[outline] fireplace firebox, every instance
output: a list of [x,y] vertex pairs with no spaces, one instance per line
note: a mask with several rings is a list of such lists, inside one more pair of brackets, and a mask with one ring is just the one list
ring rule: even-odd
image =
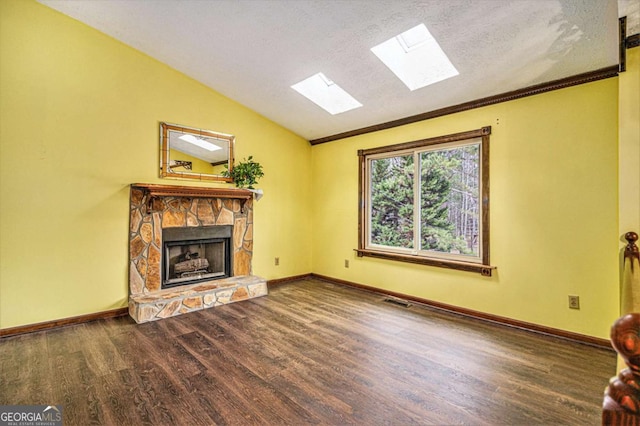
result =
[[194,228],[186,227],[164,229],[163,236],[162,269],[162,288],[168,288],[224,278],[233,276],[232,266],[233,264],[231,244],[231,240],[233,233],[233,225],[220,225],[218,226],[206,226]]

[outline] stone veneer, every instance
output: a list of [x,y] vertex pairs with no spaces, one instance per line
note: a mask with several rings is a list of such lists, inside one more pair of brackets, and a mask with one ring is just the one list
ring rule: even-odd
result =
[[131,295],[129,303],[129,312],[131,316],[137,323],[141,323],[156,320],[248,299],[265,295],[268,293],[265,279],[254,276],[241,276],[233,277],[162,290],[154,293]]
[[[131,186],[130,201],[130,227],[129,250],[130,256],[129,279],[129,313],[136,322],[145,322],[164,318],[267,294],[266,280],[251,275],[251,265],[253,245],[253,210],[252,199],[233,198],[232,190],[224,190],[224,198],[215,197],[215,189],[207,188],[201,191],[211,191],[211,196],[196,196],[150,195],[146,185],[136,184]],[[232,245],[233,257],[233,276],[229,278],[204,282],[161,290],[162,230],[171,227],[196,227],[213,225],[233,225]]]

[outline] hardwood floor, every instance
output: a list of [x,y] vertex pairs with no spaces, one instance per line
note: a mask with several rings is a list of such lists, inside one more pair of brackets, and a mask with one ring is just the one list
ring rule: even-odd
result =
[[407,308],[383,302],[384,296],[311,279],[272,287],[268,296],[137,326],[128,318],[118,318],[0,339],[0,405],[62,404],[65,425],[105,424],[109,425],[312,424],[408,425],[413,424],[600,424],[602,396],[609,378],[616,373],[614,352],[470,319],[415,305]]

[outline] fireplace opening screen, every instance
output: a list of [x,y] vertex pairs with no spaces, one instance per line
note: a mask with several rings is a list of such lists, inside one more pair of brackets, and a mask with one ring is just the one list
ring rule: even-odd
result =
[[207,280],[224,278],[229,276],[229,239],[223,238],[189,241],[179,241],[165,242],[165,255],[163,287],[169,287]]

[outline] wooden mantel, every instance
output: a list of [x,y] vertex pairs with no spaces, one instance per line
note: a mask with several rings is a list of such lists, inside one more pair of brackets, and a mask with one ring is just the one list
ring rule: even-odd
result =
[[166,197],[170,196],[179,197],[204,198],[230,198],[247,200],[253,198],[253,193],[247,189],[224,188],[198,187],[171,185],[148,184],[136,183],[131,186],[141,189],[148,195],[152,197]]
[[227,188],[199,187],[172,185],[149,184],[139,183],[131,184],[131,188],[136,188],[142,190],[148,197],[148,206],[152,207],[152,199],[160,197],[178,197],[201,198],[215,198],[238,199],[242,200],[242,209],[243,211],[245,202],[253,198],[253,192],[245,189]]

